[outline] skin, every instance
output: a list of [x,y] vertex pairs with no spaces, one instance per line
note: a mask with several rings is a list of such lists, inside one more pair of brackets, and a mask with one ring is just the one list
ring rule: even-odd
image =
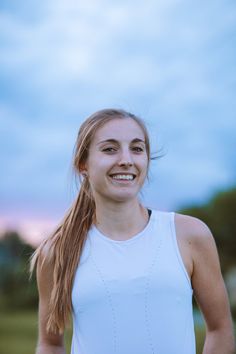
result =
[[[148,212],[140,203],[137,196],[145,180],[147,173],[148,160],[144,143],[144,135],[138,124],[133,119],[116,119],[107,123],[97,131],[90,146],[89,155],[86,165],[80,166],[80,172],[87,175],[89,179],[96,205],[96,226],[102,233],[115,240],[127,240],[145,228],[148,222]],[[195,297],[203,314],[207,328],[204,349],[202,354],[234,354],[235,348],[229,303],[223,279],[221,273],[218,255],[214,240],[210,230],[202,221],[196,218],[176,213],[175,217],[176,235],[178,244],[183,261],[190,278]],[[46,332],[46,319],[48,315],[48,303],[52,286],[52,275],[50,263],[45,263],[41,271],[38,269],[37,276],[39,292],[39,340],[36,354],[65,354],[63,335],[51,335]],[[137,176],[133,181],[123,182],[114,180],[109,176],[115,173],[133,173]]]

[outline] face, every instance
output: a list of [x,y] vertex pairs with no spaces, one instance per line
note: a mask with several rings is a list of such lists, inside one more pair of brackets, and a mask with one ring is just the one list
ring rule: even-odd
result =
[[90,145],[88,158],[85,167],[95,201],[102,200],[107,200],[117,202],[124,202],[136,198],[145,180],[147,173],[148,159],[145,146],[145,139],[143,131],[136,121],[130,118],[122,119],[117,118],[108,122],[102,127],[98,129]]

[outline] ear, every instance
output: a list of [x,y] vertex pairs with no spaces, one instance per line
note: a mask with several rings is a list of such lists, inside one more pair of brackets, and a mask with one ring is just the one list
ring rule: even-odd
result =
[[87,171],[87,167],[85,163],[81,163],[83,164],[80,164],[79,168],[79,172],[84,176],[82,177],[86,177],[88,173]]

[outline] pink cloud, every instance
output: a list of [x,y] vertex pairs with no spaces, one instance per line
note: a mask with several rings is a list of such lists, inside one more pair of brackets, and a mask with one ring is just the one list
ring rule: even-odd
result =
[[44,239],[54,230],[57,225],[59,221],[56,219],[44,218],[40,218],[34,217],[30,218],[18,217],[20,218],[13,217],[9,215],[0,216],[0,234],[4,234],[7,231],[15,231],[19,233],[22,238],[33,246],[38,246],[40,242]]

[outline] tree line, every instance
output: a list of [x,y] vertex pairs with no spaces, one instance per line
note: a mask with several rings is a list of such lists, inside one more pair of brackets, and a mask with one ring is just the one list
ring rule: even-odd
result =
[[[25,243],[19,234],[15,231],[8,231],[0,238],[0,310],[33,309],[37,309],[38,297],[35,276],[29,281],[29,259],[34,251],[33,247]],[[183,208],[177,212],[189,215],[194,216],[199,218],[207,224],[213,233],[218,249],[223,275],[227,275],[233,268],[236,268],[236,216],[236,187],[226,191],[222,191],[218,193],[209,201],[205,204],[200,206],[191,206]],[[236,316],[236,307],[231,310]]]

